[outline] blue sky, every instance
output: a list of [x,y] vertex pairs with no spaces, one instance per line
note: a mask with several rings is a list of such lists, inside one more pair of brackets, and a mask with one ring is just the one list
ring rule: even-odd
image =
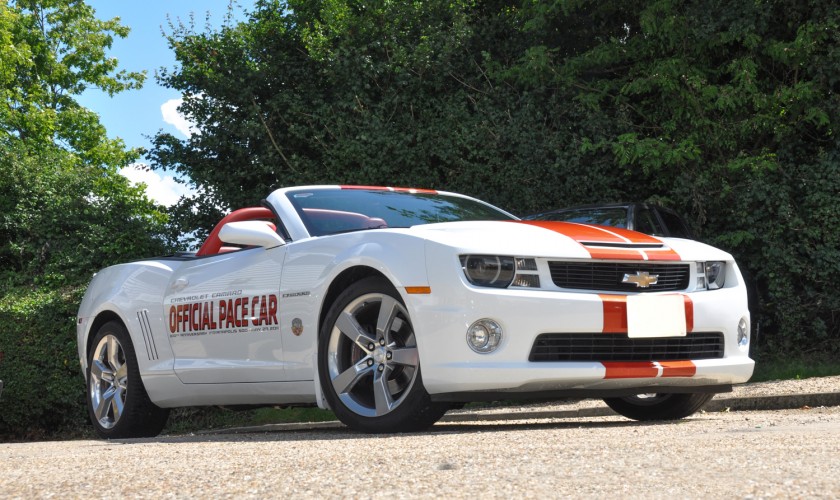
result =
[[[188,24],[192,14],[198,31],[203,31],[207,15],[212,26],[218,28],[225,20],[230,0],[205,0],[197,1],[175,0],[87,0],[100,19],[120,18],[122,24],[132,29],[126,39],[115,38],[109,55],[117,58],[121,69],[147,72],[147,79],[142,89],[122,92],[112,97],[98,90],[89,90],[78,98],[79,103],[97,113],[109,136],[122,138],[128,147],[150,147],[151,139],[160,129],[182,138],[188,137],[173,124],[179,121],[174,114],[174,108],[181,97],[178,92],[158,85],[154,76],[159,67],[174,68],[176,60],[160,30],[169,31],[167,16],[177,25],[178,19]],[[173,203],[180,195],[188,192],[184,186],[175,182],[170,173],[126,169],[122,173],[136,182],[145,182],[150,198],[166,205]],[[238,0],[234,9],[235,19],[242,19],[242,7],[250,9],[254,3],[250,0]],[[181,119],[180,128],[185,131],[185,125]],[[162,107],[168,112],[164,118]]]

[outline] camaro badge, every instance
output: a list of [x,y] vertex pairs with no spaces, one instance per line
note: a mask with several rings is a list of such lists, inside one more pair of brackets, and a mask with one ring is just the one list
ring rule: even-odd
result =
[[658,275],[651,275],[647,272],[641,271],[637,271],[635,275],[625,274],[624,275],[621,283],[631,283],[635,284],[637,288],[647,288],[654,284],[657,284],[658,280]]

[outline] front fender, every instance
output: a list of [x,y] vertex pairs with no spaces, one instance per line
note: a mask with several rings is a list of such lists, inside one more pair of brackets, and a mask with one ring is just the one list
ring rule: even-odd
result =
[[[290,377],[300,380],[312,380],[316,375],[315,364],[321,318],[341,289],[333,287],[345,271],[355,268],[370,268],[381,274],[392,283],[407,305],[411,303],[405,291],[405,286],[428,286],[423,240],[397,231],[368,231],[364,232],[316,238],[287,245],[287,255],[282,274],[280,291],[281,297],[280,318],[287,372]],[[299,325],[297,329],[293,329],[293,324]]]

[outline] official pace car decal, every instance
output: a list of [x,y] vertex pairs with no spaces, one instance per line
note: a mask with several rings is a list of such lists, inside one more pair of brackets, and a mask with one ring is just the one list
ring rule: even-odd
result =
[[222,334],[279,331],[278,312],[278,295],[274,294],[253,295],[253,296],[244,295],[242,290],[229,291],[170,298],[167,311],[169,332],[171,337],[211,334]]

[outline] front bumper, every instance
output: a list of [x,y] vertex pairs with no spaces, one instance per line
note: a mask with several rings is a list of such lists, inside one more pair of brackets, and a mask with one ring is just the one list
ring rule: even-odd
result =
[[[414,324],[422,366],[423,384],[435,400],[461,401],[522,397],[607,397],[611,395],[656,392],[727,392],[731,385],[746,382],[752,374],[755,362],[748,356],[748,345],[738,345],[738,324],[743,318],[749,325],[749,315],[744,288],[741,284],[719,290],[684,293],[692,307],[692,332],[723,332],[724,342],[722,358],[657,362],[609,363],[596,360],[567,362],[530,362],[529,356],[537,336],[544,333],[597,333],[609,331],[609,322],[605,317],[604,297],[598,294],[561,291],[479,288],[441,274],[430,276],[432,294],[407,296]],[[500,348],[489,354],[478,354],[468,347],[465,336],[469,325],[480,318],[491,318],[502,326],[504,333]]]

